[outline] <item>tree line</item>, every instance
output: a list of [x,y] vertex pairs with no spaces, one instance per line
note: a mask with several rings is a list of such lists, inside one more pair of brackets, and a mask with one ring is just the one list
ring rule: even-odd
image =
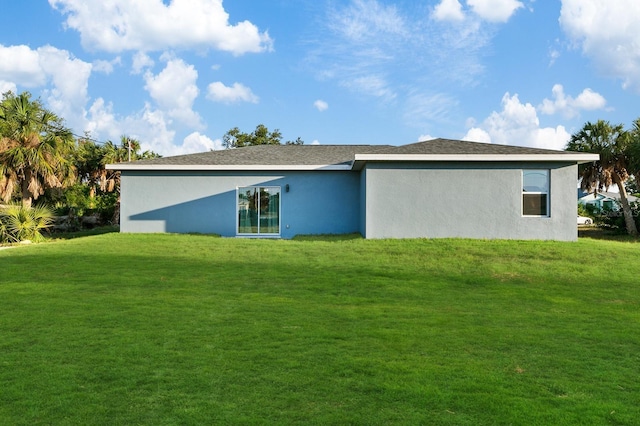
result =
[[[39,99],[33,99],[28,91],[17,94],[6,92],[0,101],[0,201],[7,203],[17,201],[26,209],[30,208],[35,200],[44,199],[45,204],[58,209],[73,208],[112,210],[117,214],[119,199],[119,172],[104,169],[106,164],[160,157],[157,153],[141,150],[140,142],[125,135],[117,142],[108,141],[103,143],[92,140],[90,135],[76,136],[64,124],[63,119],[44,107]],[[627,185],[634,180],[640,183],[640,117],[627,129],[621,124],[613,125],[606,121],[588,122],[577,132],[572,135],[566,146],[566,150],[600,154],[600,161],[579,165],[579,176],[581,188],[589,193],[603,191],[614,185],[618,188],[627,233],[638,236],[638,227],[627,194]],[[282,134],[278,129],[271,131],[260,123],[253,132],[245,133],[235,127],[226,132],[223,138],[223,147],[230,149],[256,145],[282,144]],[[286,141],[285,144],[303,145],[304,141],[299,137],[294,141]]]
[[588,193],[605,191],[614,184],[619,192],[625,226],[628,234],[638,236],[638,217],[634,213],[633,207],[628,200],[628,185],[632,182],[640,182],[640,117],[632,123],[631,129],[626,129],[622,123],[613,125],[607,121],[599,120],[595,123],[587,122],[580,130],[573,134],[566,146],[567,151],[587,152],[599,154],[600,160],[579,165],[580,188]]
[[140,142],[123,135],[119,143],[109,141],[102,143],[93,140],[87,135],[78,138],[64,124],[63,119],[44,107],[39,99],[31,99],[31,93],[25,92],[18,95],[7,91],[0,101],[0,203],[18,202],[24,210],[10,209],[23,215],[24,211],[30,209],[35,201],[56,209],[63,214],[70,209],[96,209],[102,213],[118,211],[119,173],[105,169],[106,164],[147,158],[158,157],[156,153],[149,151],[141,152]]

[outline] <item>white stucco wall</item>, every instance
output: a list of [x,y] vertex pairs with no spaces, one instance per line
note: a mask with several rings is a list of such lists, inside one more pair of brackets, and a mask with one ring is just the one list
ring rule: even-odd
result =
[[[361,198],[365,200],[364,213],[365,224],[360,224],[367,238],[410,238],[421,237],[432,238],[453,237],[491,239],[548,239],[572,241],[577,239],[576,216],[577,212],[576,193],[577,165],[573,164],[544,163],[528,164],[494,163],[430,163],[426,164],[410,163],[368,163],[363,171],[366,184]],[[522,169],[550,169],[550,217],[523,217],[522,212]]]

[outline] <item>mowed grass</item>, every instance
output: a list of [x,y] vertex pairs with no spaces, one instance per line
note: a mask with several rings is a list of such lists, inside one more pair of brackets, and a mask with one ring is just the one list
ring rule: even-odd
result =
[[264,424],[588,425],[603,424],[638,425],[640,419],[640,243],[584,239],[574,243],[506,241],[441,240],[367,240],[348,238],[304,239],[294,241],[229,239],[192,235],[130,235],[113,233],[0,251],[0,424],[113,425]]

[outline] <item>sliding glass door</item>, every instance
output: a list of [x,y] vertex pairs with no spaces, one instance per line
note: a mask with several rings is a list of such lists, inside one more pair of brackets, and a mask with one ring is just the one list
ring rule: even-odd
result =
[[279,235],[280,231],[280,187],[268,187],[250,186],[238,188],[237,207],[238,216],[237,231],[238,235]]

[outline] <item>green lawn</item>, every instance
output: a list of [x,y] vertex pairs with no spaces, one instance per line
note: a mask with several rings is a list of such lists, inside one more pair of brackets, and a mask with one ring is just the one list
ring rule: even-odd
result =
[[0,424],[105,425],[271,424],[544,425],[638,425],[640,413],[640,243],[582,238],[578,243],[447,240],[370,241],[351,238],[310,239],[293,241],[229,239],[192,235],[131,235],[111,233],[0,251]]

